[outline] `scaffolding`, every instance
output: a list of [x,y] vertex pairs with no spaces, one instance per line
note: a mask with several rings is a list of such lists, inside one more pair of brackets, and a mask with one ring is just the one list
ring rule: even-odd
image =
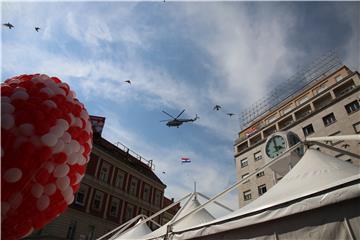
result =
[[272,111],[275,107],[284,102],[294,95],[296,93],[308,86],[310,84],[318,80],[330,75],[343,65],[342,62],[334,50],[328,53],[320,57],[306,67],[302,68],[297,73],[287,80],[282,82],[276,86],[264,97],[259,99],[254,103],[248,107],[243,110],[239,115],[239,119],[240,131],[245,129],[254,122],[261,116],[268,112]]

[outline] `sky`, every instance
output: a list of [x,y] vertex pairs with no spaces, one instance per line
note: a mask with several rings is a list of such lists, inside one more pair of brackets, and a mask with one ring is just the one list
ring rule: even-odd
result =
[[[40,73],[58,77],[69,84],[76,93],[79,100],[85,104],[89,114],[106,117],[105,125],[102,136],[113,143],[120,142],[147,159],[154,161],[155,172],[166,185],[165,196],[178,199],[193,190],[193,182],[197,181],[197,190],[212,197],[236,181],[236,174],[233,145],[239,131],[239,113],[257,100],[267,95],[272,88],[292,76],[302,67],[306,66],[322,55],[335,50],[341,59],[350,69],[360,71],[360,2],[187,2],[166,0],[147,2],[1,2],[1,15],[2,23],[10,22],[16,27],[10,30],[2,26],[1,33],[1,82],[14,75]],[[196,122],[183,125],[179,128],[168,128],[161,120],[168,119],[163,110],[175,116],[186,108],[183,118],[201,117]],[[237,192],[233,191],[223,200],[233,207],[237,207]],[[193,161],[189,164],[181,164],[180,157],[188,157]],[[220,111],[213,111],[215,105],[223,106]],[[39,33],[34,30],[35,26],[41,27]],[[237,113],[230,118],[228,112]],[[125,83],[130,78],[132,85]]]

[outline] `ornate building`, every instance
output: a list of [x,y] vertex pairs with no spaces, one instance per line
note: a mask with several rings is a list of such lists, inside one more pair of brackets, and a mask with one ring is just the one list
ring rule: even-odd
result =
[[[139,155],[122,145],[122,149],[101,137],[101,132],[104,121],[104,119],[99,129],[99,117],[92,117],[92,121],[95,119],[97,124],[93,124],[94,128],[93,148],[91,155],[91,159],[88,164],[86,174],[81,183],[80,188],[75,197],[74,201],[65,212],[41,230],[36,232],[29,237],[32,239],[81,239],[88,240],[95,239],[99,237],[139,214],[143,214],[149,216],[166,206],[171,204],[173,200],[164,197],[164,191],[166,186],[155,174],[152,169],[152,162],[145,160]],[[154,219],[158,224],[163,224],[173,217],[179,207],[179,205]],[[150,228],[156,228],[155,224],[150,223]]]
[[[291,131],[295,133],[302,139],[309,137],[360,134],[360,106],[359,102],[360,78],[358,71],[353,72],[345,66],[341,66],[330,72],[322,72],[320,76],[309,83],[299,91],[293,94],[280,103],[273,106],[257,117],[245,128],[240,133],[234,144],[237,178],[241,179],[265,164],[262,150],[267,137],[276,132],[281,131]],[[243,206],[262,195],[278,181],[280,177],[273,173],[269,168],[239,186],[239,205]],[[352,152],[356,154],[360,154],[360,149],[358,143],[353,141],[338,141],[326,143],[331,146]],[[312,146],[321,151],[326,152],[338,158],[352,163],[359,166],[360,160],[319,146]]]

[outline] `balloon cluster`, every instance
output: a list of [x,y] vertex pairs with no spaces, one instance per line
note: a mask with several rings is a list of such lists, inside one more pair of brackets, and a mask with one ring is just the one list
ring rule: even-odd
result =
[[70,90],[69,86],[58,78],[45,75],[36,74],[34,75],[23,75],[7,79],[1,86],[1,157],[2,161],[1,172],[1,209],[2,235],[3,239],[15,239],[23,237],[29,234],[35,229],[39,229],[63,212],[74,199],[74,194],[79,188],[81,179],[84,175],[92,146],[92,129],[88,114],[83,104],[77,100],[74,92]]

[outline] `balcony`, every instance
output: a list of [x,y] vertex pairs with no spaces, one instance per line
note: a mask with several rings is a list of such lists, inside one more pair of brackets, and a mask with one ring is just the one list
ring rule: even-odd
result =
[[326,93],[326,94],[315,100],[313,103],[315,110],[317,110],[321,109],[329,104],[332,100],[331,94],[330,93]]
[[291,116],[289,116],[284,119],[278,122],[279,129],[281,130],[285,128],[294,122],[293,117]]
[[310,105],[307,105],[305,106],[299,110],[295,112],[294,116],[295,114],[295,117],[296,121],[302,119],[308,115],[312,112],[311,107]]
[[339,86],[333,90],[334,93],[336,98],[340,97],[349,92],[356,87],[356,86],[353,80],[351,78],[350,80]]

